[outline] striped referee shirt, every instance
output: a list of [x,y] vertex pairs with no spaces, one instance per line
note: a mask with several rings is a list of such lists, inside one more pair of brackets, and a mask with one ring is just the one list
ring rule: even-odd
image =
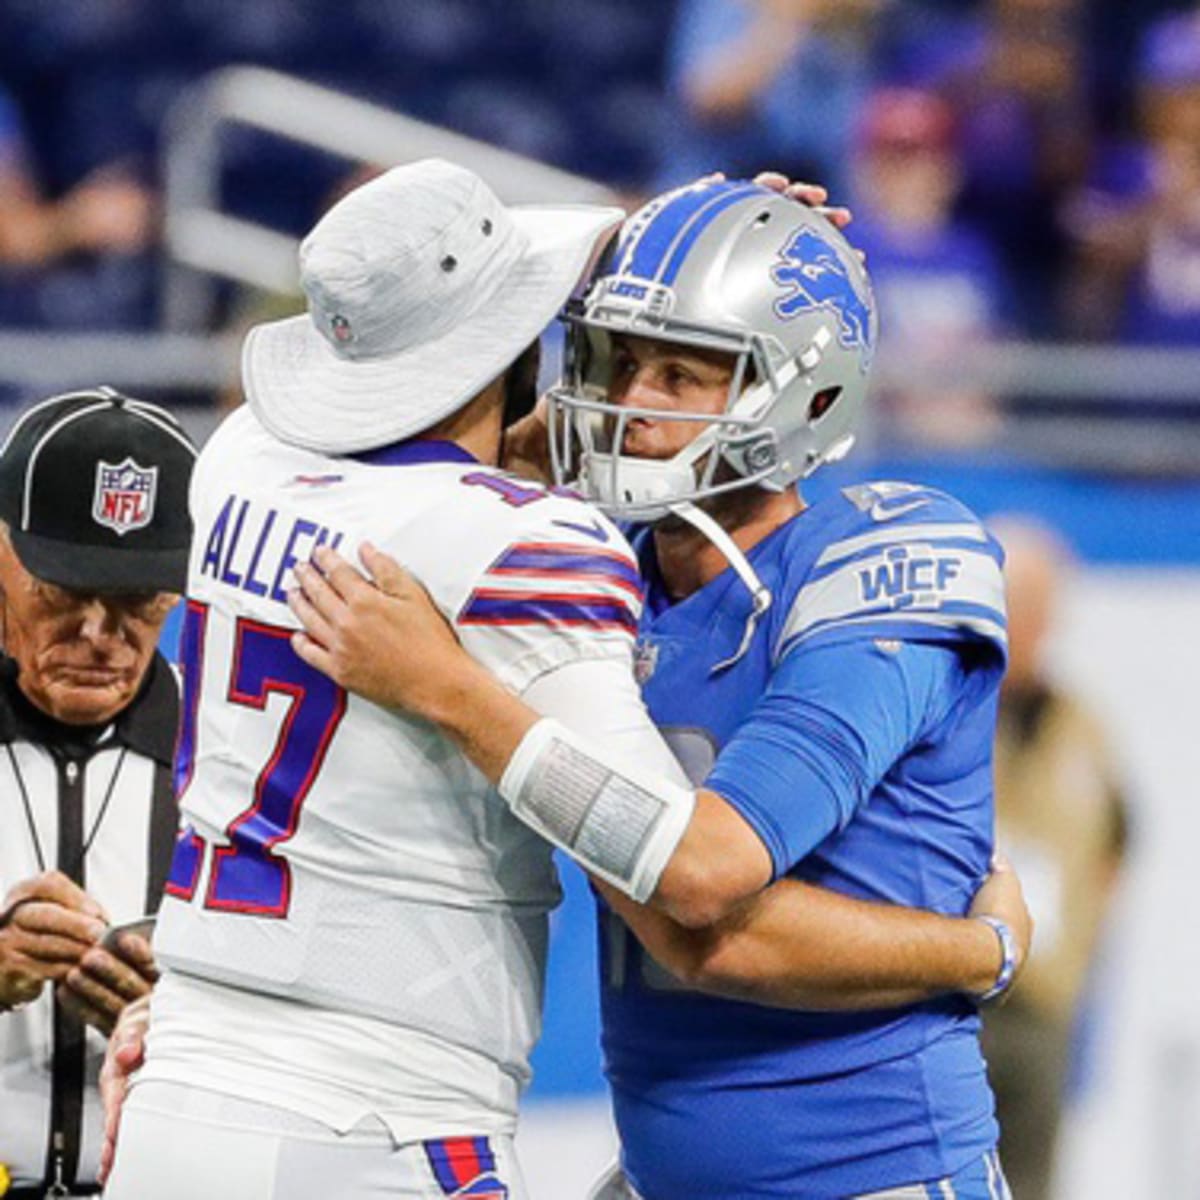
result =
[[[57,868],[95,897],[116,924],[156,911],[173,849],[177,821],[170,767],[179,708],[178,682],[166,661],[156,654],[137,697],[110,725],[98,730],[63,725],[34,708],[17,687],[15,662],[0,658],[0,897],[19,882]],[[37,1001],[16,1011],[0,1013],[0,1163],[6,1167],[17,1195],[60,1182],[67,1190],[57,1194],[94,1194],[102,1125],[97,1081],[106,1039],[61,1009],[48,985]]]

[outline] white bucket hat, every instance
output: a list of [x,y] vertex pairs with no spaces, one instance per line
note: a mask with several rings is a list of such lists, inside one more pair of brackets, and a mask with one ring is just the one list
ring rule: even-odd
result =
[[376,447],[417,434],[456,411],[505,370],[551,321],[568,299],[606,237],[626,216],[619,208],[582,205],[504,207],[479,176],[448,162],[432,158],[393,169],[349,193],[318,222],[300,247],[301,282],[308,300],[308,314],[252,327],[243,346],[242,373],[248,403],[267,430],[285,442],[331,453],[346,453]]

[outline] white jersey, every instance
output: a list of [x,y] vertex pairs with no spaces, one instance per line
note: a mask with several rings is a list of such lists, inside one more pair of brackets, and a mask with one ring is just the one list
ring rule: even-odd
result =
[[271,1079],[284,1070],[293,1107],[349,1125],[365,1111],[379,1111],[404,1136],[439,1136],[458,1123],[482,1132],[510,1119],[539,1027],[548,912],[560,897],[549,846],[516,820],[483,778],[447,738],[428,726],[349,695],[295,656],[288,637],[297,625],[285,602],[294,564],[325,542],[352,559],[364,539],[393,555],[423,582],[470,652],[517,693],[554,669],[583,659],[615,663],[633,696],[632,648],[641,602],[636,562],[617,529],[585,504],[481,465],[452,443],[415,441],[356,456],[333,458],[278,443],[244,407],[217,430],[196,464],[191,505],[195,526],[184,637],[185,711],[176,768],[184,823],[155,938],[157,958],[170,972],[157,998],[146,1075],[237,1089],[253,1098],[280,1101]]

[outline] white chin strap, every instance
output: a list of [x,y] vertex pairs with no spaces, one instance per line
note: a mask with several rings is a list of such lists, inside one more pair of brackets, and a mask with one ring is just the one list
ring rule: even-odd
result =
[[746,557],[725,529],[711,516],[690,502],[670,504],[669,511],[692,526],[707,537],[725,557],[751,595],[752,609],[745,626],[740,644],[732,656],[715,664],[711,669],[710,675],[735,665],[749,649],[759,620],[772,606],[772,594],[759,578]]

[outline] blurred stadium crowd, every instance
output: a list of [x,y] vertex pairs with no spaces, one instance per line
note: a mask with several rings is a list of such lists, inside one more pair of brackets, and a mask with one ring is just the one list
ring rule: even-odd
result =
[[[186,84],[225,64],[271,65],[639,193],[710,170],[749,171],[766,164],[824,182],[858,209],[857,237],[870,254],[886,307],[892,278],[918,279],[919,307],[933,309],[946,337],[1003,329],[1038,338],[1072,336],[1196,343],[1200,334],[1200,14],[1167,0],[1125,5],[1098,0],[399,0],[6,0],[0,62],[0,323],[55,328],[142,327],[155,323],[154,273],[156,165],[167,113]],[[224,199],[229,209],[298,233],[310,224],[345,166],[248,133],[229,149]]]
[[[715,169],[748,174],[765,165],[828,184],[835,199],[855,208],[854,240],[868,253],[880,298],[884,348],[902,345],[909,365],[1008,338],[1200,346],[1200,13],[1171,0],[971,0],[342,0],[5,0],[0,65],[0,329],[143,330],[158,328],[162,309],[161,152],[185,88],[224,65],[250,64],[273,67],[605,182],[633,199]],[[227,211],[299,236],[347,179],[346,161],[235,125],[222,134],[221,205]],[[997,405],[976,386],[943,386],[934,407],[928,389],[881,388],[879,410],[920,442],[978,446],[996,429]],[[239,297],[229,289],[209,321],[214,330],[236,317]]]

